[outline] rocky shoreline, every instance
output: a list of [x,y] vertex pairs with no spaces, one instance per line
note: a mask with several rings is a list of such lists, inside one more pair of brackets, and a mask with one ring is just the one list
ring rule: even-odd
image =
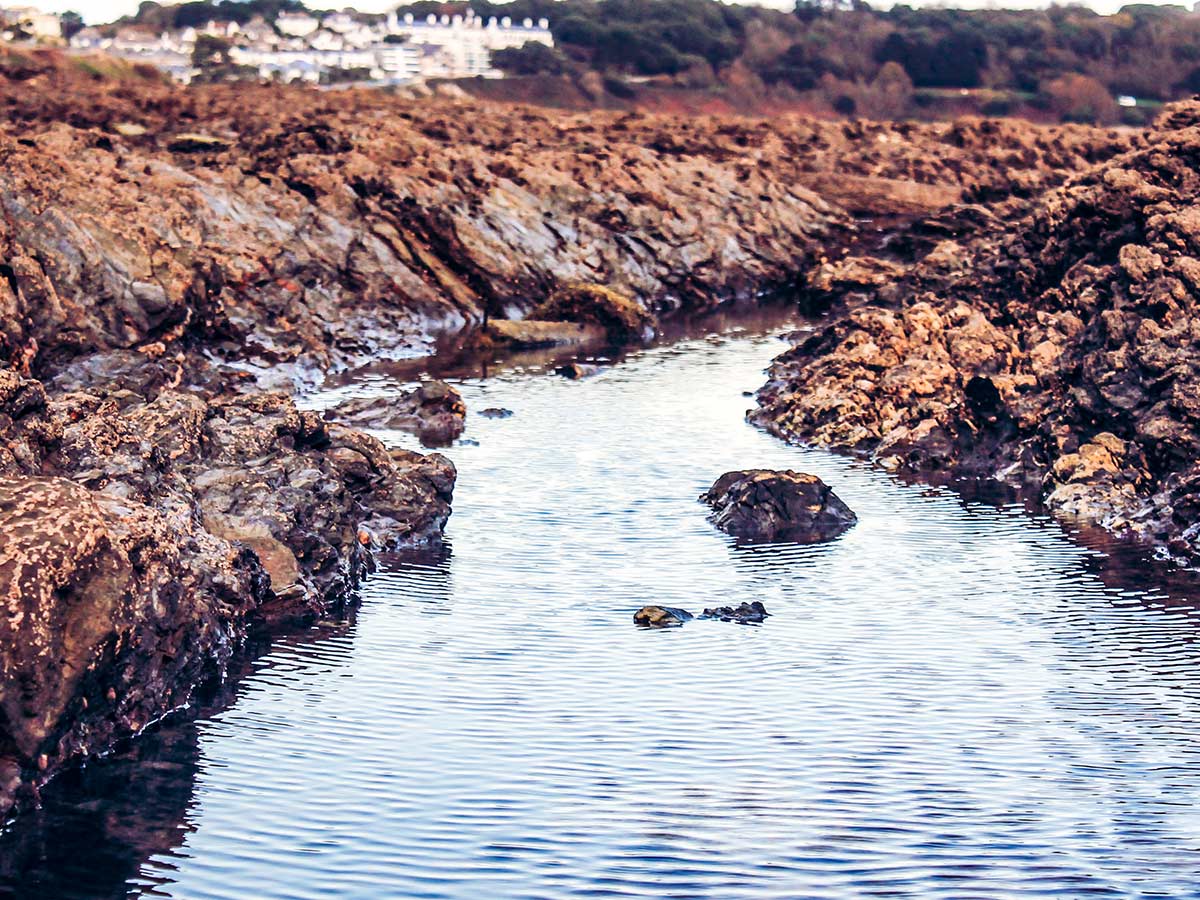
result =
[[[1138,191],[1120,176],[1121,160],[1161,156],[1162,135],[974,120],[938,125],[663,117],[624,113],[565,114],[437,99],[417,103],[363,90],[333,93],[241,85],[181,89],[148,77],[116,81],[88,77],[48,55],[17,79],[0,77],[0,673],[0,815],[36,801],[37,787],[56,773],[190,702],[200,682],[221,675],[252,622],[315,615],[349,598],[381,549],[437,543],[449,512],[456,472],[446,457],[391,450],[366,434],[295,405],[291,395],[334,371],[431,352],[440,337],[532,313],[578,316],[572,296],[605,296],[623,316],[589,324],[642,337],[664,317],[785,289],[811,304],[872,302],[780,358],[759,420],[784,436],[860,448],[870,442],[810,427],[807,400],[829,390],[859,398],[867,421],[873,404],[850,370],[834,370],[855,323],[871,317],[928,315],[908,298],[919,288],[961,298],[998,221],[1016,221],[1051,202],[1085,204],[1094,191]],[[1001,400],[1036,373],[1006,369],[1010,309],[991,319],[964,300],[947,327],[967,335],[932,393],[898,392],[889,409],[939,396],[967,390],[999,448],[1018,418]],[[438,443],[454,439],[465,413],[452,395],[430,388],[386,408]],[[1150,242],[1123,260],[1168,294],[1167,269],[1186,279],[1182,252]],[[1069,450],[1091,466],[1100,433],[1064,419],[1086,439]],[[1045,242],[1072,242],[1055,213],[1045,212]],[[1043,331],[1067,336],[1072,319],[1065,308]],[[354,425],[370,426],[372,410],[342,410]],[[865,364],[876,377],[901,357]],[[862,216],[904,225],[867,229]],[[1035,286],[1035,269],[1010,273]],[[829,406],[848,423],[854,411]]]
[[791,350],[776,359],[750,419],[782,437],[865,454],[890,468],[994,478],[1036,491],[1054,513],[1156,545],[1192,564],[1200,557],[1200,420],[1195,317],[1200,278],[1200,222],[1197,218],[1200,102],[1188,101],[1169,107],[1133,150],[1115,156],[1029,202],[978,211],[961,228],[932,228],[944,214],[909,231],[931,231],[939,237],[909,259],[868,256],[837,261],[840,280],[826,271],[812,276],[828,287],[828,302],[848,304],[849,311],[826,327],[796,337]]

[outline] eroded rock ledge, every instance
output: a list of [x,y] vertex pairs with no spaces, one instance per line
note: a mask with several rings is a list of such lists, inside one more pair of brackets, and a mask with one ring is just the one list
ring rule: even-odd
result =
[[437,542],[450,509],[454,467],[442,456],[388,450],[374,439],[297,409],[291,398],[277,394],[206,396],[196,391],[164,390],[148,398],[128,389],[48,395],[41,383],[0,368],[0,809],[35,799],[37,784],[79,756],[101,750],[187,702],[204,679],[218,676],[251,621],[315,615],[342,601],[372,567],[374,550]]

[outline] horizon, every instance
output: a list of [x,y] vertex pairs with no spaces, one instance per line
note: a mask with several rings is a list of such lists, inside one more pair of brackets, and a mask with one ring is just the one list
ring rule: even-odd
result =
[[[136,12],[139,4],[137,0],[115,3],[104,0],[43,0],[29,4],[44,11],[59,14],[69,11],[78,12],[89,25],[106,24]],[[907,5],[926,8],[983,9],[1041,9],[1057,4],[1046,2],[1020,2],[997,2],[993,0],[958,0],[954,2],[910,0]],[[392,0],[369,0],[355,4],[330,0],[327,4],[318,1],[305,4],[311,9],[325,11],[352,8],[364,13],[385,13],[400,5]],[[1082,2],[1056,5],[1068,5],[1088,7],[1103,15],[1113,15],[1123,7],[1132,4],[1119,0],[1106,0],[1106,2]],[[794,5],[793,0],[779,0],[779,2],[749,2],[737,4],[784,10],[790,10]],[[1150,2],[1136,5],[1165,6],[1180,6],[1189,10],[1189,4],[1165,2]],[[897,3],[872,3],[876,9],[888,9]]]

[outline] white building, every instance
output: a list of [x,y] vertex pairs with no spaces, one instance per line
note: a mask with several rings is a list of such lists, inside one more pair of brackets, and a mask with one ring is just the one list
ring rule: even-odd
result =
[[36,41],[54,41],[62,38],[61,20],[57,15],[43,12],[33,7],[0,8],[0,21],[7,40],[19,35],[27,35]]
[[418,78],[502,77],[490,62],[495,50],[521,46],[531,41],[554,46],[547,20],[513,23],[508,18],[483,20],[470,11],[465,15],[399,19],[394,12],[385,23],[370,24],[349,13],[330,13],[321,20],[307,14],[281,13],[273,26],[257,17],[241,27],[233,23],[210,22],[201,27],[157,33],[142,26],[120,26],[108,38],[97,28],[84,28],[69,43],[78,51],[99,51],[156,65],[185,83],[199,72],[190,63],[198,37],[209,34],[230,41],[230,62],[256,71],[261,79],[318,82],[337,79],[335,70],[351,70],[370,81],[400,83]]
[[294,37],[304,37],[316,31],[320,26],[320,21],[314,17],[303,13],[282,13],[276,18],[275,25],[280,33]]
[[388,34],[404,36],[408,42],[422,50],[421,74],[426,77],[499,77],[500,73],[491,66],[491,53],[497,50],[522,46],[529,41],[554,47],[553,38],[546,18],[535,22],[528,18],[516,25],[507,17],[497,20],[494,16],[485,21],[469,10],[465,15],[429,15],[423,19],[417,19],[410,13],[401,18],[394,12],[388,16],[387,28]]

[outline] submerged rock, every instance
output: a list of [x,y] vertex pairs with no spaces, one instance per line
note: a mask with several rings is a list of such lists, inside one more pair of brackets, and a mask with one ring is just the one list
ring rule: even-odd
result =
[[713,508],[712,521],[717,527],[742,540],[753,542],[791,541],[802,543],[813,543],[833,539],[857,522],[855,514],[816,476],[792,471],[746,470],[725,473],[699,499]]
[[770,615],[760,601],[743,602],[736,607],[727,606],[715,608],[706,608],[698,618],[705,619],[715,619],[742,624],[755,624],[763,622]]
[[736,622],[740,625],[753,625],[764,622],[770,614],[760,600],[745,602],[736,606],[719,606],[711,610],[705,610],[699,616],[703,619],[719,619],[723,622]]
[[633,617],[635,624],[646,627],[672,627],[681,625],[685,622],[694,618],[692,614],[682,609],[656,606],[647,606],[638,610]]
[[509,418],[514,415],[513,411],[505,408],[492,407],[478,411],[478,415],[486,418],[497,419]]
[[436,447],[447,446],[462,434],[465,427],[466,406],[457,390],[444,381],[437,380],[423,383],[414,389],[395,396],[349,400],[326,412],[325,418],[367,428],[401,430],[416,434],[425,446]]

